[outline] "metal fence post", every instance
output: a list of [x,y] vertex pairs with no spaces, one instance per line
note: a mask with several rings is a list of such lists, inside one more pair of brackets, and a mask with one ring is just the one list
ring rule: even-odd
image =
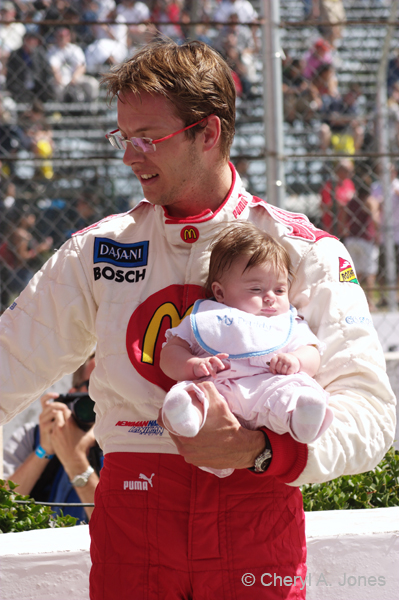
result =
[[[389,145],[389,128],[387,98],[387,69],[390,46],[391,39],[394,31],[394,25],[388,25],[383,47],[377,75],[377,96],[376,100],[377,108],[376,130],[378,141],[378,151],[380,155],[379,163],[381,180],[383,192],[383,231],[384,237],[383,241],[385,252],[385,273],[386,281],[389,287],[388,296],[388,306],[391,311],[395,311],[397,307],[396,292],[395,288],[396,284],[396,264],[394,234],[394,226],[392,218],[391,175],[391,167],[390,163],[391,159],[388,155],[390,150]],[[394,21],[398,11],[399,4],[399,0],[393,0],[388,21]]]
[[266,153],[267,201],[271,204],[283,208],[284,206],[285,188],[283,154],[284,150],[283,141],[283,108],[282,85],[282,70],[281,66],[282,54],[279,25],[280,19],[279,0],[262,0],[263,23],[262,28],[263,76],[263,92]]

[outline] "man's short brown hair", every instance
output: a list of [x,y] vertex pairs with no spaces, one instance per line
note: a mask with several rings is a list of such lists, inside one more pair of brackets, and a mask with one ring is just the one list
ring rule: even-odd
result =
[[77,388],[79,388],[86,380],[87,379],[86,374],[86,369],[91,360],[95,357],[95,352],[93,352],[77,370],[73,373],[72,378],[72,387]]
[[[173,104],[175,114],[188,126],[212,114],[217,115],[221,122],[221,153],[224,158],[228,158],[235,131],[235,88],[230,69],[226,62],[214,49],[202,42],[192,41],[179,45],[167,38],[151,42],[138,51],[133,57],[114,67],[102,77],[102,83],[106,84],[111,99],[123,92],[131,92],[138,94],[145,92],[164,96]],[[204,124],[184,132],[191,140]]]
[[212,293],[212,282],[220,282],[224,274],[228,272],[236,259],[242,256],[248,256],[248,261],[244,271],[258,265],[269,263],[275,268],[277,272],[283,271],[287,273],[289,281],[293,278],[292,266],[289,254],[285,248],[271,236],[261,230],[251,223],[245,222],[231,225],[215,238],[212,244],[208,277],[206,283],[206,289],[208,293]]

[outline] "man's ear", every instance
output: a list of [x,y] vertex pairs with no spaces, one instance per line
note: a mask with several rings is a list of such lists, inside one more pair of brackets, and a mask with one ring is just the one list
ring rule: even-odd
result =
[[204,150],[208,151],[212,149],[216,146],[220,139],[221,135],[221,125],[219,117],[215,115],[209,115],[207,123],[203,130]]
[[211,286],[212,292],[215,298],[218,302],[223,302],[224,300],[224,293],[223,286],[218,282],[213,282]]

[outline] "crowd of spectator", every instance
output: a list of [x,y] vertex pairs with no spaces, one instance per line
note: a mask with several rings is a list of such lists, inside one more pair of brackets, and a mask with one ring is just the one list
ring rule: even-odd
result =
[[[250,96],[254,75],[254,55],[260,48],[260,30],[255,26],[260,18],[249,0],[211,0],[197,3],[192,0],[62,0],[3,0],[0,4],[0,56],[2,68],[0,75],[0,91],[7,91],[16,102],[28,102],[38,98],[44,102],[52,100],[63,101],[95,101],[98,97],[98,74],[132,54],[138,47],[159,35],[167,36],[181,44],[187,37],[200,39],[213,45],[224,55],[237,75],[237,91],[241,94]],[[206,24],[216,21],[221,25],[211,28]]]
[[[337,10],[335,23],[331,12],[331,27],[318,27],[319,36],[312,41],[307,51],[295,56],[286,50],[284,54],[282,80],[284,120],[295,129],[296,123],[308,125],[310,130],[317,133],[316,151],[324,158],[323,182],[318,191],[320,199],[320,225],[346,243],[352,256],[360,284],[365,287],[371,311],[384,304],[383,298],[376,302],[373,290],[379,275],[379,283],[385,284],[384,229],[387,225],[384,215],[384,203],[378,157],[370,158],[362,166],[353,159],[355,155],[377,153],[376,105],[371,104],[361,86],[354,81],[340,81],[340,70],[342,63],[339,51],[345,17],[342,3],[319,0],[305,1],[305,19],[318,19],[327,21],[328,9],[334,6]],[[399,51],[395,51],[388,64],[387,70],[389,151],[394,155],[399,149]],[[392,180],[391,200],[398,281],[399,286],[399,222],[399,185],[395,189],[396,174]],[[307,147],[308,152],[315,149]],[[392,172],[397,173],[393,165]]]
[[320,150],[325,153],[329,151],[346,154],[354,154],[362,149],[366,122],[362,109],[361,101],[363,92],[360,85],[353,82],[342,91],[339,84],[336,65],[336,51],[325,38],[318,38],[302,58],[292,58],[287,51],[283,63],[283,82],[284,116],[286,121],[292,124],[298,119],[305,122],[315,121],[319,128],[319,136]]
[[[51,131],[45,117],[45,105],[49,102],[92,102],[98,99],[100,74],[133,53],[139,47],[159,35],[165,35],[180,43],[189,38],[195,38],[213,45],[226,59],[231,67],[238,95],[250,101],[256,96],[257,62],[261,49],[260,17],[249,0],[108,0],[0,0],[0,156],[3,181],[1,191],[3,208],[12,203],[13,195],[9,188],[15,170],[15,157],[21,149],[46,160],[36,167],[34,179],[52,180],[54,172],[51,160],[54,148]],[[370,136],[375,137],[371,123],[375,116],[365,114],[363,89],[356,83],[342,84],[339,79],[339,46],[346,17],[342,0],[304,0],[304,19],[320,20],[317,37],[311,40],[307,51],[293,57],[287,49],[283,55],[283,77],[282,84],[285,121],[294,127],[297,121],[310,125],[313,131],[318,131],[318,150],[325,155],[353,155],[366,150],[376,150],[367,146]],[[332,203],[339,208],[344,195],[346,204],[350,202],[349,194],[358,199],[359,195],[355,189],[354,162],[342,160],[334,164],[331,178],[326,177],[320,190],[322,226],[329,230],[343,227],[344,221],[332,211]],[[392,153],[399,149],[399,50],[389,61],[387,73],[390,147]],[[31,108],[15,118],[10,118],[9,102],[28,104]],[[366,201],[367,211],[372,203]],[[342,231],[338,231],[338,236],[344,238]]]
[[[216,47],[230,64],[239,96],[251,98],[256,74],[255,57],[260,50],[259,17],[249,0],[205,0],[200,3],[186,0],[0,0],[0,166],[1,172],[0,195],[0,275],[1,309],[2,311],[25,284],[38,260],[44,260],[50,248],[50,237],[56,248],[75,231],[103,217],[99,201],[87,188],[72,202],[67,203],[54,221],[54,228],[48,226],[52,219],[51,210],[43,220],[43,213],[21,196],[16,169],[16,159],[23,152],[42,160],[35,162],[34,173],[26,187],[34,189],[37,182],[50,181],[54,178],[53,156],[54,144],[51,128],[46,118],[48,103],[90,103],[99,99],[100,74],[133,53],[141,46],[158,36],[167,36],[180,43],[189,38],[196,38]],[[208,25],[216,20],[220,25]]]

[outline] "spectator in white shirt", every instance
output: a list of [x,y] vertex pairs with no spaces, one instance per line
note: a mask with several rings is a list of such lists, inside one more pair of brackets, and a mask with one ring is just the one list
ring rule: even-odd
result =
[[98,73],[103,71],[105,66],[111,66],[122,61],[127,57],[128,51],[128,26],[125,24],[126,20],[123,15],[116,15],[116,11],[112,10],[103,20],[117,23],[109,24],[95,25],[92,29],[96,39],[86,48],[85,53],[87,71],[93,73]]
[[21,47],[23,42],[23,38],[26,30],[24,24],[12,22],[16,19],[16,7],[12,2],[6,1],[0,5],[0,20],[9,22],[7,23],[0,24],[0,85],[4,85],[6,77],[6,64],[11,53]]
[[55,36],[55,45],[48,51],[48,57],[53,70],[56,83],[56,93],[59,101],[70,101],[74,102],[93,101],[98,98],[99,85],[98,81],[92,76],[85,75],[86,69],[86,59],[83,51],[78,45],[71,43],[71,31],[66,27],[61,27],[57,29]]
[[147,31],[147,24],[150,20],[150,11],[147,5],[142,2],[134,0],[121,0],[116,9],[116,15],[125,17],[125,21],[129,26],[129,47],[145,42],[145,35]]
[[[235,15],[239,24],[246,23],[246,24],[251,23],[255,24],[259,22],[258,14],[252,5],[248,0],[222,0],[222,1],[215,11],[213,16],[213,20],[219,22],[227,23],[231,22],[232,16]],[[257,32],[257,27],[251,27],[254,44],[256,52],[260,50],[260,41]]]
[[3,21],[8,21],[8,24],[0,24],[0,46],[2,50],[9,53],[21,47],[23,42],[23,37],[26,31],[25,26],[21,23],[15,23],[16,15],[16,10],[15,6],[12,2],[6,1],[1,4],[0,11],[0,19]]

